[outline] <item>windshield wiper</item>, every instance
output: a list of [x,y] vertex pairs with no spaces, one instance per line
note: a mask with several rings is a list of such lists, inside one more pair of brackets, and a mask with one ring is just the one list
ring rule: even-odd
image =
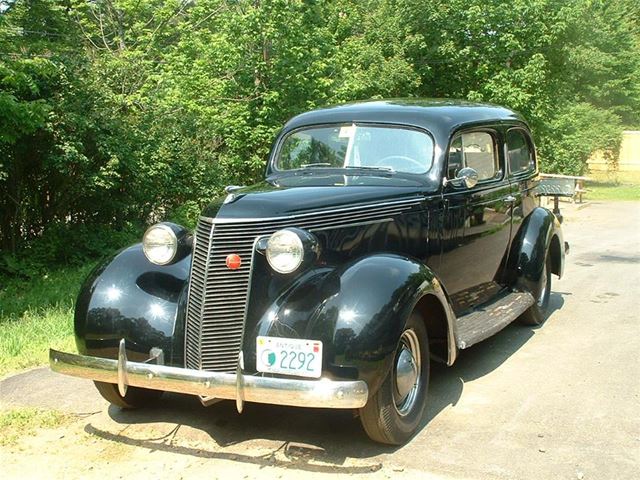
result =
[[370,170],[377,171],[382,171],[391,173],[395,173],[395,170],[393,168],[384,166],[367,166],[348,165],[343,168],[350,169]]
[[327,162],[317,162],[315,163],[302,164],[301,167],[302,168],[310,168],[317,167],[332,166],[332,164]]

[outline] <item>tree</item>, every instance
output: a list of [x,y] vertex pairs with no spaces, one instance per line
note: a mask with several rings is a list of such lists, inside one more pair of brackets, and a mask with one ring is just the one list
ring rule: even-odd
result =
[[[327,0],[4,0],[0,5],[0,244],[3,252],[27,252],[41,262],[68,261],[74,255],[94,255],[122,241],[122,234],[139,231],[146,223],[168,218],[193,225],[202,206],[229,184],[250,184],[261,178],[272,141],[283,123],[294,114],[319,106],[363,99],[413,96],[458,98],[502,104],[524,113],[534,130],[544,171],[582,173],[592,152],[602,149],[614,157],[622,127],[640,126],[640,4],[631,0],[350,0],[335,2]],[[69,249],[69,238],[78,243]]]

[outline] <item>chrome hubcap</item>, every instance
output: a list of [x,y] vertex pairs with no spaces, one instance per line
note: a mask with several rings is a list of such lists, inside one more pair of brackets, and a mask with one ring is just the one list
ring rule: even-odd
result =
[[394,372],[394,404],[399,414],[404,416],[410,412],[414,405],[416,400],[419,387],[421,367],[420,358],[420,350],[418,338],[413,329],[409,329],[402,333],[396,357]]

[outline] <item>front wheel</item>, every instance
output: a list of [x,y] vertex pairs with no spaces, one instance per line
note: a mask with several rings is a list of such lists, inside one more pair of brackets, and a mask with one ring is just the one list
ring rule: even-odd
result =
[[391,370],[378,390],[360,410],[360,419],[365,431],[372,440],[382,443],[398,445],[406,443],[416,432],[421,422],[426,405],[430,366],[429,351],[427,332],[422,317],[415,311],[410,317],[398,343]]
[[124,397],[119,393],[117,385],[109,383],[94,381],[95,386],[102,397],[110,403],[124,409],[131,409],[140,408],[148,405],[159,399],[163,392],[161,391],[129,386]]
[[548,251],[543,266],[543,270],[539,280],[532,294],[536,302],[519,318],[522,324],[535,326],[540,325],[545,321],[548,314],[550,298],[551,284],[552,280],[551,275],[551,259]]

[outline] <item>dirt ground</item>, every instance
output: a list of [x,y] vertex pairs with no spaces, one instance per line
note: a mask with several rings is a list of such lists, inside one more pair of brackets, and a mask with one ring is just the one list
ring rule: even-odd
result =
[[42,367],[0,381],[0,410],[22,407],[54,408],[70,414],[69,420],[58,427],[27,430],[14,442],[0,447],[0,477],[9,478],[324,478],[338,474],[373,479],[401,478],[490,479],[635,479],[640,471],[640,306],[640,202],[592,203],[582,209],[570,206],[563,210],[565,239],[572,244],[563,279],[553,283],[552,313],[542,328],[534,329],[513,324],[489,340],[462,352],[454,367],[434,367],[427,418],[420,433],[405,447],[391,448],[370,443],[351,412],[301,409],[249,404],[240,416],[231,402],[222,402],[204,409],[196,398],[167,394],[156,407],[131,413],[109,406],[98,396],[90,382],[57,375]]

